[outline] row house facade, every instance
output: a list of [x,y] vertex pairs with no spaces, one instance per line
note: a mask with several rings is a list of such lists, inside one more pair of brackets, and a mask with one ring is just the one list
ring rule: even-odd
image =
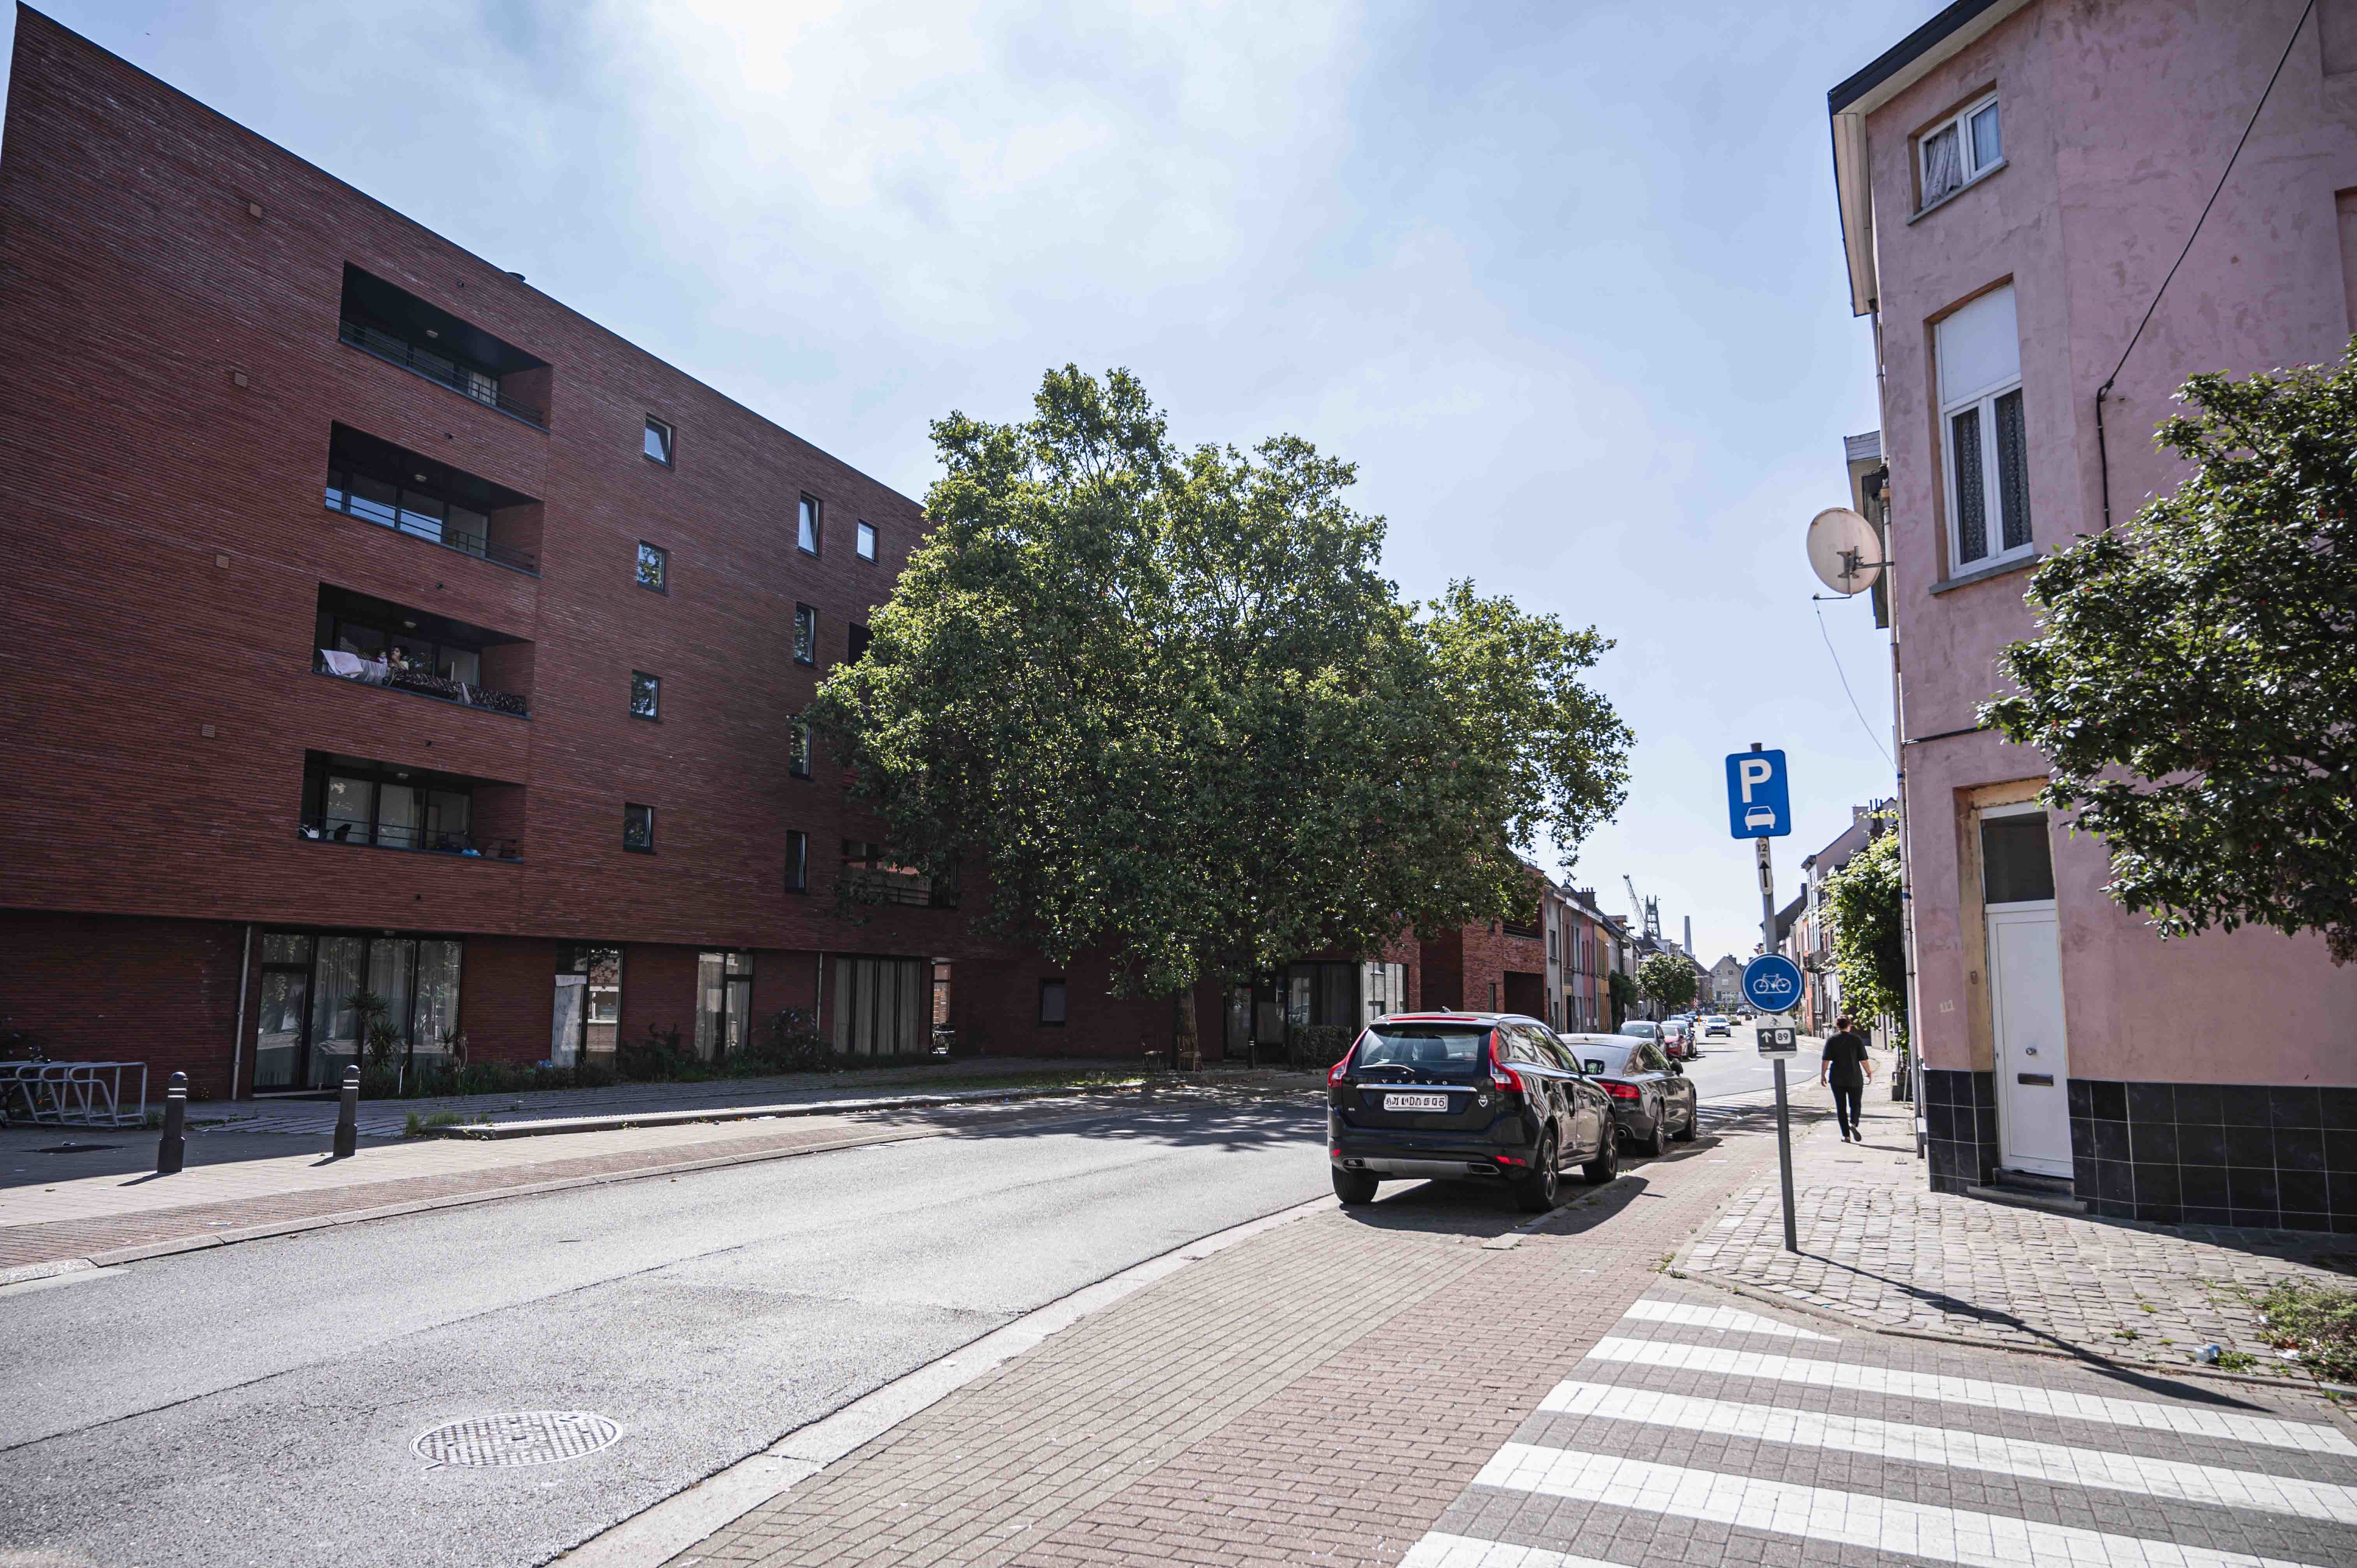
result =
[[1829,92],[1835,182],[1854,312],[1871,320],[1881,468],[1858,476],[1865,442],[1848,444],[1846,478],[1886,509],[1917,1039],[1931,1186],[1942,1191],[2061,1187],[2098,1215],[2143,1220],[2357,1231],[2357,967],[2335,969],[2319,937],[2251,929],[2167,941],[2107,896],[2107,849],[2040,805],[2045,761],[1980,725],[2003,647],[2038,632],[2024,575],[2050,551],[2119,522],[2185,474],[2149,437],[2187,376],[2340,360],[2357,328],[2357,5],[2340,0],[1958,0]]

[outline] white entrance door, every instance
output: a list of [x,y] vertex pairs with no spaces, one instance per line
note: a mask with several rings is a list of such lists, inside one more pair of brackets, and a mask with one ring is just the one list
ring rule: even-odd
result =
[[2005,1167],[2064,1178],[2072,1176],[2057,915],[2050,901],[2034,905],[1990,908],[1986,917],[1999,1117],[1999,1155]]

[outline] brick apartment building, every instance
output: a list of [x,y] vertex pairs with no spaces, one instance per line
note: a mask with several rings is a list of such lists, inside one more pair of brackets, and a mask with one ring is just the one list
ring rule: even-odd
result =
[[[328,1086],[355,1055],[354,990],[381,994],[409,1051],[430,1056],[462,1031],[476,1059],[570,1061],[669,1028],[709,1056],[781,1006],[812,1007],[845,1050],[913,1049],[939,1012],[990,1050],[1050,1054],[1168,1046],[1168,1006],[1112,998],[1103,965],[1066,971],[974,940],[958,914],[887,864],[795,721],[828,667],[851,656],[923,527],[920,505],[36,13],[20,9],[0,162],[0,328],[6,532],[21,571],[0,628],[0,1026],[59,1058],[143,1059],[214,1098]],[[834,913],[835,877],[868,877],[892,900],[856,923]],[[1206,992],[1201,1038],[1220,1054],[1220,1001]]]

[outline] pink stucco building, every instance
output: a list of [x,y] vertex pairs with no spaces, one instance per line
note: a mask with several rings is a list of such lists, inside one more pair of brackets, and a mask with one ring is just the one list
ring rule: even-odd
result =
[[[1960,0],[1829,93],[1836,179],[1854,309],[1873,321],[1886,469],[1859,487],[1887,508],[1914,931],[1916,1021],[1932,1187],[2063,1185],[2098,1215],[2357,1232],[2357,966],[2336,970],[2319,939],[2252,931],[2165,942],[2107,897],[2105,849],[2036,807],[2043,761],[1976,726],[2001,646],[2034,632],[2024,574],[2050,550],[2118,520],[2181,476],[2150,437],[2185,377],[2339,358],[2357,326],[2357,0]],[[2190,249],[2103,403],[2100,446],[2097,402],[2265,95],[2265,105]]]

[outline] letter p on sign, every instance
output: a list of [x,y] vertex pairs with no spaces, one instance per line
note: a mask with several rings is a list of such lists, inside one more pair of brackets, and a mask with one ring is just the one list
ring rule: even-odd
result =
[[1792,829],[1785,755],[1781,749],[1733,753],[1725,758],[1731,836],[1738,839],[1789,835]]

